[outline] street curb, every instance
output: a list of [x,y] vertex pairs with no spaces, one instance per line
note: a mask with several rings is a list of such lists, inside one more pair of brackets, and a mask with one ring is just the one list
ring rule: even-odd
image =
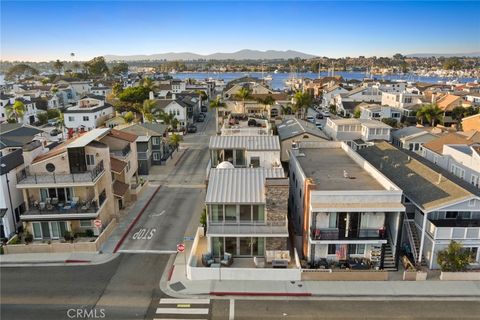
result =
[[264,296],[285,297],[309,297],[313,295],[310,293],[296,293],[276,292],[211,292],[208,294],[215,296]]
[[128,235],[133,227],[138,221],[145,210],[150,204],[154,197],[160,189],[162,185],[159,185],[150,197],[146,204],[143,207],[134,219],[129,225],[127,229],[122,236],[119,241],[114,248],[113,253],[117,253],[118,250],[121,246],[125,240],[127,235]]
[[111,256],[104,260],[99,261],[87,260],[70,260],[72,259],[62,260],[31,261],[23,262],[4,262],[0,263],[0,268],[17,267],[45,267],[68,266],[91,266],[103,264],[110,262],[119,257],[119,254],[111,254]]
[[72,259],[68,259],[63,262],[65,263],[91,263],[91,260],[82,260]]
[[188,146],[185,150],[184,148],[182,153],[176,161],[174,165],[176,167],[178,164],[182,159],[185,154],[189,149]]

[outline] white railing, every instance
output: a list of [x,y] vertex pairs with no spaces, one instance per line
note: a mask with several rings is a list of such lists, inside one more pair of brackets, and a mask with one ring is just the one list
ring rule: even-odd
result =
[[432,223],[433,229],[433,233],[431,234],[434,239],[443,240],[454,240],[458,239],[465,240],[472,240],[476,239],[476,240],[480,239],[480,227],[435,227]]
[[251,222],[224,222],[214,223],[210,222],[207,228],[207,233],[210,235],[220,234],[224,235],[233,234],[276,234],[288,234],[288,226],[286,220],[284,221],[271,221],[263,222],[265,221]]
[[262,128],[252,127],[254,128],[246,127],[240,127],[236,128],[232,127],[233,128],[222,128],[221,131],[221,135],[224,136],[252,136],[267,135],[271,135],[271,131],[270,128]]

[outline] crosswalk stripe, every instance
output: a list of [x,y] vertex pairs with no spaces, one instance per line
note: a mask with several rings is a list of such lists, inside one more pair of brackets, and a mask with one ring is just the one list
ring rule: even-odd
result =
[[160,299],[160,304],[208,304],[210,303],[210,299],[173,299],[163,298],[165,299]]
[[156,313],[157,314],[204,314],[208,314],[209,312],[209,308],[194,308],[188,309],[168,308],[157,308]]

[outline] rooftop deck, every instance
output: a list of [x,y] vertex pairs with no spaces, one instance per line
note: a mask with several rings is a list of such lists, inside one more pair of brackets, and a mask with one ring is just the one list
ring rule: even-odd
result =
[[380,183],[361,167],[341,148],[322,148],[318,149],[301,149],[300,153],[306,156],[296,156],[306,176],[312,178],[314,182],[319,190],[386,190]]

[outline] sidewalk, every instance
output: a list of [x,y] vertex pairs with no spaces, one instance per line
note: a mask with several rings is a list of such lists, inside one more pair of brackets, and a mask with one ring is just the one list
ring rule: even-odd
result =
[[[204,295],[225,296],[255,296],[284,297],[307,297],[356,299],[369,298],[376,299],[411,298],[417,299],[438,298],[459,298],[480,299],[480,281],[443,281],[437,280],[415,281],[284,281],[207,280],[191,281],[186,278],[185,271],[185,261],[183,253],[179,253],[175,258],[173,269],[167,270],[169,281],[162,288],[166,293],[175,297],[183,297]],[[186,288],[181,290],[182,286]]]
[[157,185],[148,185],[140,197],[131,207],[128,212],[121,220],[117,227],[107,241],[103,245],[100,251],[102,253],[114,253],[116,248],[118,250],[117,246],[119,246],[120,241],[123,241],[123,238],[130,227],[131,224],[135,221],[150,199],[154,194],[158,187]]
[[42,265],[55,264],[82,265],[101,264],[113,259],[118,255],[114,254],[101,254],[94,252],[74,252],[72,253],[69,252],[65,253],[34,253],[16,254],[0,255],[0,266],[11,266]]

